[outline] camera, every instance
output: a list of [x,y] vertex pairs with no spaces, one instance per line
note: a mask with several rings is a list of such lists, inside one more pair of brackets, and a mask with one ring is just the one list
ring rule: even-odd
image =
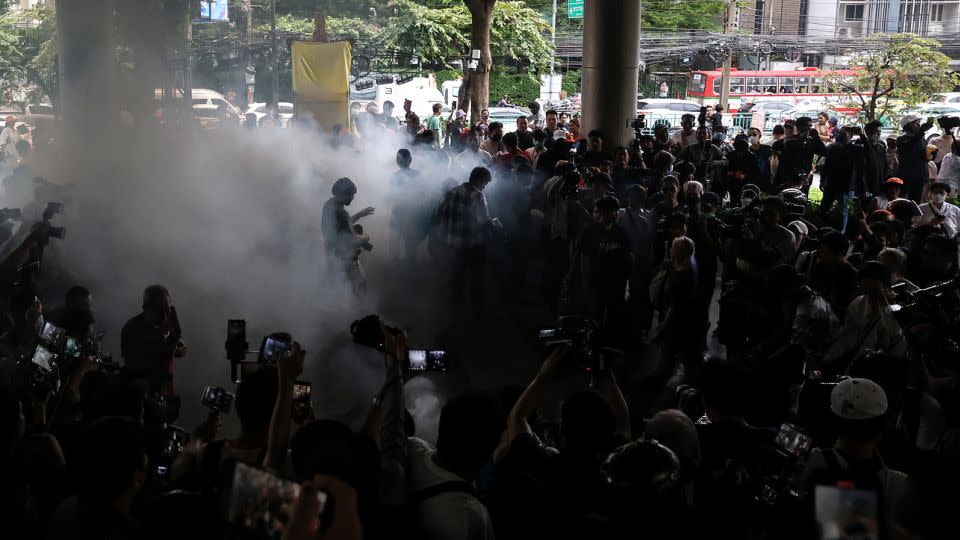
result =
[[384,353],[385,341],[386,337],[383,330],[384,326],[393,336],[403,333],[399,328],[385,324],[381,325],[381,319],[376,315],[369,315],[361,319],[351,322],[350,331],[355,343],[375,349]]
[[46,320],[39,335],[40,339],[54,348],[59,350],[63,343],[66,333],[64,329]]
[[261,344],[258,357],[258,363],[275,365],[280,358],[292,354],[293,348],[291,334],[284,332],[275,332],[264,338]]
[[424,372],[428,371],[437,372],[445,372],[448,370],[447,355],[447,351],[441,350],[409,349],[407,355],[405,370],[413,372]]
[[940,127],[945,130],[952,130],[960,127],[960,117],[942,116],[937,120]]
[[[48,224],[56,214],[61,213],[63,209],[63,204],[58,202],[49,202],[42,214],[42,220]],[[63,227],[56,227],[50,226],[48,230],[48,237],[63,239],[67,230]]]
[[206,386],[202,394],[201,404],[211,409],[216,414],[229,414],[235,398],[234,394],[228,392],[222,388],[210,386]]
[[602,346],[603,341],[597,321],[580,316],[564,316],[559,318],[555,327],[540,330],[538,337],[543,344],[548,346],[567,344],[571,346],[570,357],[573,364],[578,370],[589,373],[604,371],[607,367],[607,356],[619,356],[621,352],[613,348]]

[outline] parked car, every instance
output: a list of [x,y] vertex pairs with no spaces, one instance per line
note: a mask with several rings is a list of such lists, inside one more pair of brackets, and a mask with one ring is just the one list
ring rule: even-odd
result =
[[516,131],[516,121],[519,116],[529,116],[531,113],[529,109],[522,107],[489,107],[490,118],[490,122],[499,122],[503,124],[504,128],[504,133],[507,133]]
[[779,101],[763,101],[761,102],[742,102],[740,107],[735,114],[734,125],[745,130],[751,126],[754,112],[764,112],[764,123],[765,129],[772,128],[772,125],[778,123],[785,117],[785,113],[795,107],[791,103]]
[[638,110],[637,114],[646,118],[647,129],[651,129],[657,123],[665,124],[669,128],[679,127],[683,114],[689,114],[698,115],[701,109],[702,105],[696,102],[684,100],[659,98],[652,98],[637,101]]
[[[294,105],[289,102],[279,102],[278,107],[282,125],[287,126],[294,115]],[[243,119],[248,114],[252,113],[256,115],[257,123],[266,115],[267,109],[267,103],[253,103],[243,114]]]
[[956,106],[960,107],[960,92],[951,92],[940,94],[933,98],[929,103],[932,104]]

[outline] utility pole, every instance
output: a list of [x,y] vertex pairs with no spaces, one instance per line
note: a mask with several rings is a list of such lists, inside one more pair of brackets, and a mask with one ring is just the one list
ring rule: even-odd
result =
[[276,0],[271,0],[271,15],[272,69],[272,95],[271,102],[275,107],[279,107],[279,59],[277,43],[276,22]]
[[552,85],[552,77],[554,73],[555,68],[556,46],[556,29],[557,7],[557,0],[552,0],[552,16],[551,20],[552,36],[552,44],[554,49],[554,53],[551,57],[550,66],[551,87]]
[[[721,92],[720,103],[726,113],[729,103],[730,73],[732,65],[732,59],[733,51],[731,47],[728,47],[728,52],[722,68]],[[736,5],[736,0],[728,0],[725,16],[724,25],[724,34],[730,34],[733,30]]]
[[245,72],[245,81],[247,88],[247,107],[251,106],[254,102],[255,96],[255,67],[251,51],[253,39],[253,33],[252,0],[246,0],[245,8],[246,12],[246,27],[247,49],[247,66]]

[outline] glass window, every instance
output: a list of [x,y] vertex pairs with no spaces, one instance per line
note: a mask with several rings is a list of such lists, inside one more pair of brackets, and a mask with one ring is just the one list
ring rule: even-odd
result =
[[700,110],[700,106],[696,104],[690,103],[684,103],[683,106],[683,110],[687,112],[699,112]]
[[763,93],[768,94],[776,94],[778,89],[777,86],[777,77],[763,77]]
[[823,80],[819,78],[811,78],[811,84],[810,93],[815,94],[820,94],[824,92],[822,92],[823,86]]
[[780,77],[780,94],[794,94],[794,77]]
[[715,77],[713,80],[712,88],[714,96],[719,96],[721,92],[721,77]]
[[746,77],[746,94],[758,94],[762,93],[761,77]]
[[193,105],[203,105],[207,104],[207,99],[205,98],[193,98],[192,101]]
[[730,95],[742,95],[744,92],[744,77],[731,77],[730,82]]
[[846,5],[845,8],[845,21],[862,21],[864,17],[864,13],[865,5]]
[[810,78],[806,77],[798,77],[795,81],[795,93],[800,94],[808,94],[809,92]]
[[692,75],[689,87],[689,91],[695,93],[703,93],[705,89],[706,81],[706,75],[700,73],[696,73]]

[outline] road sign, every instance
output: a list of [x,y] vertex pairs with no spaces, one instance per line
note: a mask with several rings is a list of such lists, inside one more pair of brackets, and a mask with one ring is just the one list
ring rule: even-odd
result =
[[582,19],[584,12],[584,0],[569,0],[567,8],[568,14],[568,19]]

